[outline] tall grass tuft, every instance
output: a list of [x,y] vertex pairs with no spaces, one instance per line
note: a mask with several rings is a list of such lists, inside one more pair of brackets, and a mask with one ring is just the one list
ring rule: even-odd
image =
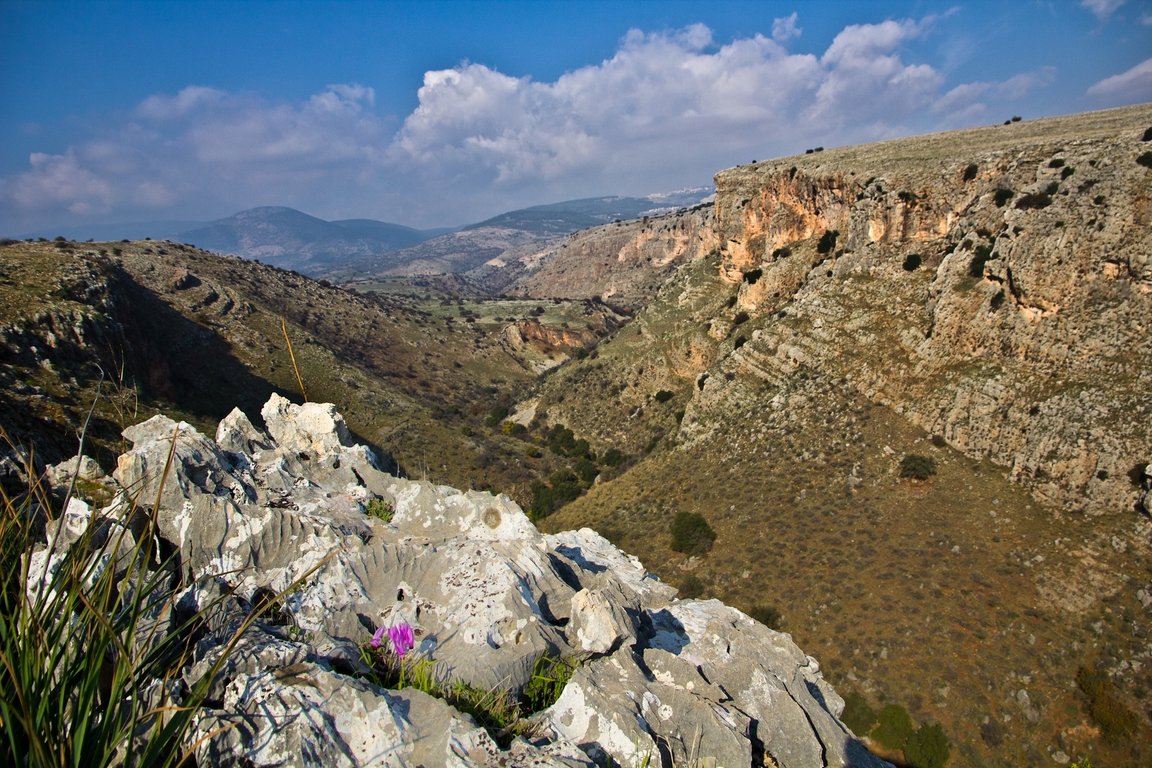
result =
[[[242,634],[257,620],[254,611],[241,623],[208,673],[189,686],[179,675],[191,658],[194,640],[211,613],[221,609],[223,597],[189,616],[180,616],[175,604],[182,587],[175,557],[159,557],[156,518],[121,494],[116,513],[92,513],[81,531],[66,532],[66,517],[52,511],[68,509],[70,489],[62,504],[52,497],[27,457],[22,468],[24,480],[18,490],[0,488],[0,728],[0,765],[45,767],[86,766],[179,766],[191,763],[195,745],[186,740],[210,686]],[[175,434],[162,478],[169,477],[175,445]],[[0,430],[0,439],[13,442]],[[46,541],[43,533],[54,528]]]

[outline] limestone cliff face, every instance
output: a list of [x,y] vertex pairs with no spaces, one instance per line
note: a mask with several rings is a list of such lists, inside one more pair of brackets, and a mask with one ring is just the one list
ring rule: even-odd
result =
[[587,330],[576,330],[546,326],[533,319],[521,319],[508,328],[508,333],[511,338],[517,339],[519,343],[527,343],[544,352],[563,351],[570,351],[580,348],[585,348],[594,344],[598,337],[594,332]]
[[720,279],[740,286],[737,306],[757,317],[779,313],[781,320],[759,329],[747,347],[734,353],[772,379],[806,366],[845,378],[871,398],[891,406],[969,455],[987,457],[1005,466],[1044,500],[1094,512],[1131,510],[1138,493],[1128,474],[1152,455],[1147,423],[1152,410],[1152,339],[1147,330],[1152,311],[1152,171],[1136,161],[1151,146],[1141,138],[1152,122],[1152,108],[1145,106],[1078,117],[1074,125],[1051,120],[839,150],[731,169],[716,176],[715,230],[720,251]]
[[715,247],[711,205],[702,205],[672,214],[607,225],[579,232],[561,242],[522,260],[526,273],[510,292],[524,295],[569,298],[590,298],[597,294],[610,304],[634,308],[647,303],[677,266],[705,255]]

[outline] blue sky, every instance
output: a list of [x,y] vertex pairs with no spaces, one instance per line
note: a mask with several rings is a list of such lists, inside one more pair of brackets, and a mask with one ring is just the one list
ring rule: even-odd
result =
[[256,205],[288,205],[328,219],[367,217],[420,227],[461,225],[522,206],[596,195],[653,193],[709,183],[716,170],[757,159],[898,136],[1152,101],[1152,0],[1014,0],[1010,2],[761,2],[664,0],[553,2],[276,2],[0,1],[0,234],[101,222],[217,218]]

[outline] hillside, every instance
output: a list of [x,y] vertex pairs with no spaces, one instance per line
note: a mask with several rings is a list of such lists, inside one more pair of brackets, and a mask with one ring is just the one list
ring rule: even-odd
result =
[[[338,403],[353,433],[413,477],[508,492],[548,531],[589,526],[640,557],[686,596],[717,597],[793,635],[852,705],[845,719],[867,732],[866,709],[898,704],[931,733],[938,723],[952,743],[950,766],[1065,764],[1089,756],[1095,765],[1139,765],[1151,762],[1152,620],[1152,524],[1148,516],[1152,394],[1152,105],[821,151],[734,168],[717,174],[715,202],[559,236],[486,226],[428,240],[398,262],[380,262],[345,289],[281,269],[169,243],[9,243],[0,248],[0,424],[52,461],[70,455],[90,405],[96,404],[89,438],[105,463],[126,449],[118,429],[159,410],[208,430],[236,403],[251,417],[274,392],[303,399],[292,356],[310,400]],[[681,512],[699,515],[715,535],[675,549],[672,525]]]
[[[1146,502],[1152,345],[1145,325],[1152,309],[1151,170],[1142,163],[1152,111],[1148,106],[833,150],[754,164],[719,173],[709,254],[682,267],[647,308],[585,360],[566,367],[548,380],[536,406],[602,451],[609,445],[645,459],[545,520],[546,528],[590,525],[641,556],[679,586],[782,616],[783,625],[827,664],[831,680],[877,706],[887,701],[907,705],[917,721],[940,721],[958,745],[957,765],[1035,764],[1084,753],[1108,764],[1141,764],[1149,758],[1136,731],[1101,736],[1075,681],[1080,668],[1104,669],[1128,712],[1148,728],[1150,547]],[[691,557],[671,550],[670,525],[677,512],[701,513],[718,535],[709,555]],[[899,476],[908,455],[930,458],[936,467],[921,480]]]
[[42,460],[57,461],[73,454],[90,407],[95,409],[87,433],[89,451],[106,463],[123,450],[120,429],[159,411],[208,429],[236,404],[252,417],[273,391],[302,399],[292,354],[309,398],[341,403],[352,432],[408,474],[466,487],[498,488],[527,502],[530,480],[555,471],[556,457],[526,454],[525,444],[485,425],[493,410],[503,408],[535,380],[535,371],[566,359],[568,351],[591,344],[622,321],[607,308],[583,302],[547,303],[517,299],[475,307],[428,294],[365,296],[313,281],[296,273],[168,242],[11,242],[0,249],[0,424],[18,444],[35,448]]
[[245,210],[226,218],[180,232],[176,239],[210,250],[265,262],[278,267],[315,275],[329,271],[353,259],[409,246],[428,238],[420,231],[399,225],[364,219],[326,221],[287,207],[266,206]]
[[342,282],[362,282],[384,277],[477,273],[469,278],[476,289],[489,295],[499,295],[522,275],[526,265],[538,265],[551,259],[562,246],[560,242],[564,237],[588,228],[610,223],[621,224],[626,219],[659,215],[685,207],[697,205],[712,194],[712,188],[698,188],[641,198],[603,197],[566,201],[510,211],[450,233],[429,239],[417,245],[365,258],[351,259],[327,276]]

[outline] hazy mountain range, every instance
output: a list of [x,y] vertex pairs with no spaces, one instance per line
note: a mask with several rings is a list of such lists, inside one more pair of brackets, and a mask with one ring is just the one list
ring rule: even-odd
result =
[[700,187],[641,197],[606,196],[551,203],[508,212],[458,229],[442,228],[423,230],[371,219],[325,220],[286,206],[258,206],[215,221],[203,222],[177,220],[83,226],[33,233],[32,237],[62,236],[76,240],[154,239],[182,242],[210,250],[256,260],[311,275],[332,273],[441,272],[466,271],[518,245],[557,238],[582,229],[614,221],[658,214],[699,203],[713,195],[713,187]]

